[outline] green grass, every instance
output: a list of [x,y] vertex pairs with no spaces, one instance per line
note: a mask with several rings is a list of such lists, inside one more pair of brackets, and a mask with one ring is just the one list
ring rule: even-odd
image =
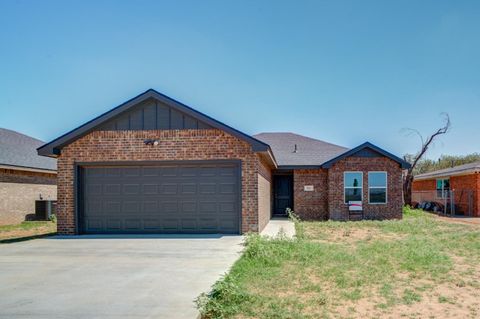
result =
[[[269,240],[256,235],[247,236],[245,252],[224,278],[215,284],[211,293],[199,297],[198,305],[204,318],[312,318],[363,317],[355,308],[361,304],[370,311],[370,315],[380,317],[384,314],[390,314],[400,306],[410,306],[431,300],[440,284],[449,284],[457,288],[461,282],[474,294],[480,293],[477,277],[480,262],[480,228],[473,226],[443,222],[428,214],[406,208],[403,220],[386,221],[338,222],[297,222],[297,240],[277,239]],[[440,304],[447,304],[444,300],[453,300],[445,295],[433,299]]]
[[0,226],[0,243],[5,243],[39,237],[40,236],[51,235],[56,233],[56,223],[51,221],[25,221],[21,223],[13,225],[6,225]]

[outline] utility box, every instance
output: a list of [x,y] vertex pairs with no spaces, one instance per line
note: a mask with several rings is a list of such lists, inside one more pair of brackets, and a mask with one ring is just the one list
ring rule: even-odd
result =
[[50,216],[56,214],[56,207],[57,201],[51,200],[36,200],[35,205],[35,219],[38,220],[50,220]]

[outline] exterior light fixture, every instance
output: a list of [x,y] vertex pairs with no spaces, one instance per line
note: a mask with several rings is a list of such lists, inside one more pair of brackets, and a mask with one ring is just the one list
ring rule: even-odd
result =
[[157,146],[159,143],[159,141],[155,139],[146,139],[145,141],[144,139],[144,144],[147,145]]

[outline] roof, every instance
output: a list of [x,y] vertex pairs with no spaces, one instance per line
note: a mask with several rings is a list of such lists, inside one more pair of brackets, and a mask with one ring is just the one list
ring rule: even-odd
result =
[[213,127],[224,131],[236,137],[245,141],[251,145],[253,151],[266,152],[270,152],[270,147],[265,143],[208,116],[184,104],[154,90],[150,89],[122,104],[76,128],[69,132],[38,148],[38,154],[45,156],[55,157],[59,155],[63,147],[94,130],[100,125],[148,99],[153,98],[177,110],[193,117],[208,124]]
[[334,158],[322,164],[322,168],[330,168],[333,164],[342,159],[353,155],[361,152],[365,150],[369,150],[375,153],[367,153],[363,152],[362,156],[368,157],[373,155],[377,153],[390,159],[398,163],[402,168],[406,169],[412,166],[404,160],[369,142],[366,142],[362,144],[341,154]]
[[56,171],[57,167],[56,160],[51,158],[42,157],[37,154],[36,149],[45,142],[9,129],[0,128],[0,165],[39,169]]
[[445,177],[457,175],[465,175],[469,174],[480,173],[480,161],[476,162],[470,163],[448,168],[434,171],[417,175],[413,178],[417,180],[422,179],[426,179],[438,177]]
[[288,132],[273,132],[269,133],[261,133],[252,136],[265,143],[269,144],[280,168],[296,167],[313,168],[317,168],[327,161],[343,153],[348,150],[347,148],[316,139]]

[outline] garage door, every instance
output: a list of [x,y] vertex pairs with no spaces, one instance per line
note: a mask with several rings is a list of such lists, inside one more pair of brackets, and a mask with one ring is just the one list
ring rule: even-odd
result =
[[207,164],[183,165],[85,167],[81,168],[80,197],[80,225],[82,233],[239,233],[240,217],[240,197],[239,164]]

